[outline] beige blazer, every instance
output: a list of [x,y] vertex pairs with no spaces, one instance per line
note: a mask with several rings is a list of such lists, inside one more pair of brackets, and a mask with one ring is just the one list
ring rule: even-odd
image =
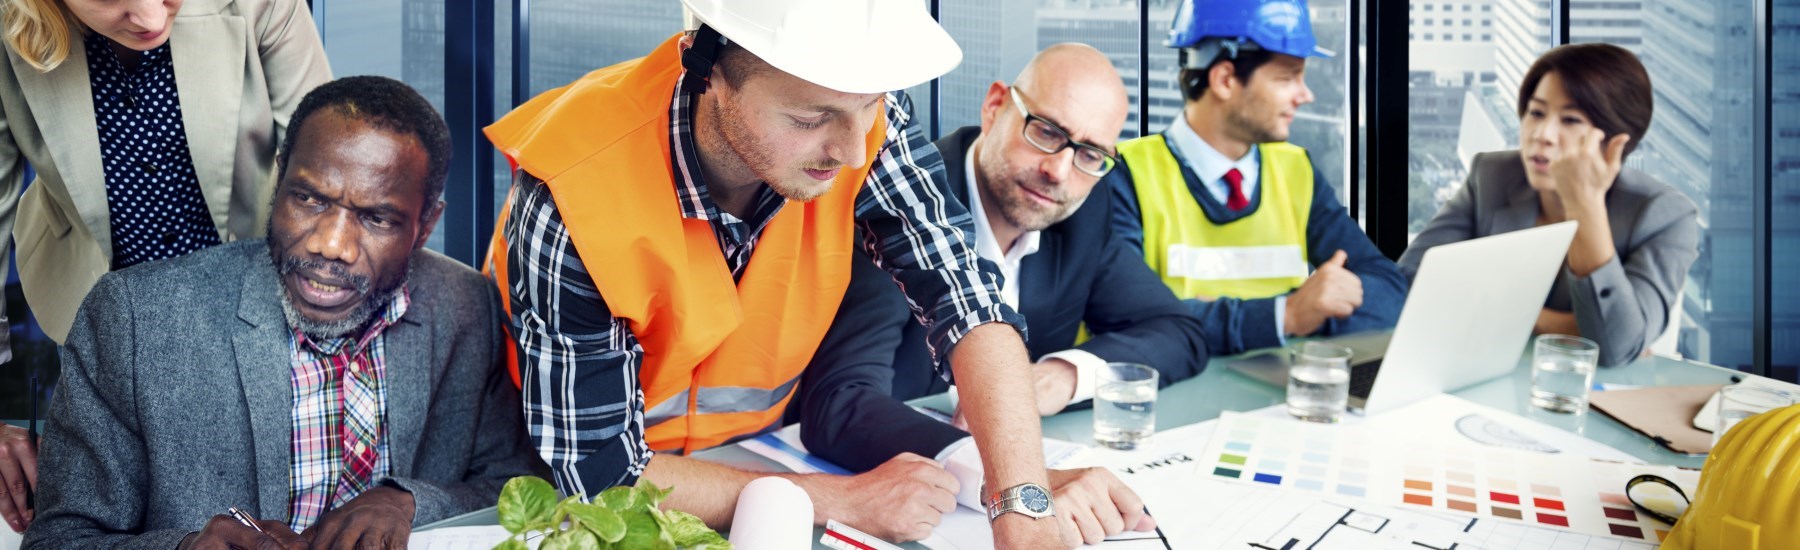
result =
[[[183,119],[197,178],[222,241],[261,236],[265,229],[278,141],[284,136],[290,116],[305,93],[331,79],[323,47],[307,5],[301,0],[187,0],[174,21],[170,41]],[[8,246],[17,245],[18,268],[26,300],[45,332],[60,344],[66,337],[79,305],[99,277],[109,270],[112,255],[108,202],[84,45],[77,35],[70,57],[50,72],[36,71],[7,46],[7,63],[0,63],[0,231],[11,230],[11,243],[0,238],[0,263],[5,261]],[[26,162],[37,172],[32,184],[19,196]]]

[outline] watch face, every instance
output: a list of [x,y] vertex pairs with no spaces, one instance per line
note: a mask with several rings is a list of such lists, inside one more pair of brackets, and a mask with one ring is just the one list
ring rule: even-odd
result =
[[1022,504],[1029,510],[1035,513],[1042,513],[1048,510],[1050,503],[1049,496],[1040,488],[1036,486],[1026,486],[1021,489],[1019,494]]

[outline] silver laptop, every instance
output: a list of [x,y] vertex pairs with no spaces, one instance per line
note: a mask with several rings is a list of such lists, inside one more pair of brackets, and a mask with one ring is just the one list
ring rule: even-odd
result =
[[[1536,319],[1560,269],[1577,225],[1572,221],[1434,247],[1425,254],[1396,327],[1391,333],[1383,332],[1350,335],[1329,339],[1353,349],[1350,406],[1371,414],[1397,408],[1440,393],[1453,391],[1509,373],[1516,365]],[[1279,350],[1238,360],[1227,366],[1254,378],[1285,387],[1288,353]]]

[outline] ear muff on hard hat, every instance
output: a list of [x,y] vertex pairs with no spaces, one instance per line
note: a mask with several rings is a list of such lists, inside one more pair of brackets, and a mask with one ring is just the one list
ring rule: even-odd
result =
[[694,32],[692,45],[683,52],[681,58],[682,65],[688,73],[682,84],[683,92],[694,95],[704,94],[709,87],[711,75],[721,49],[730,42],[710,26],[703,24]]
[[1771,550],[1800,548],[1800,404],[1766,412],[1742,421],[1726,432],[1707,458],[1692,503],[1679,519],[1662,547],[1671,550]]

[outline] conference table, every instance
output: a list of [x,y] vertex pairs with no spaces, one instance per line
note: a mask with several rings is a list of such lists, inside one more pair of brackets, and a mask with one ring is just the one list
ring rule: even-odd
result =
[[[1645,436],[1604,415],[1590,411],[1580,414],[1561,414],[1540,410],[1530,404],[1531,371],[1528,350],[1511,373],[1451,393],[1456,397],[1553,426],[1619,450],[1647,463],[1699,468],[1706,457],[1681,454],[1667,450]],[[1270,385],[1227,368],[1228,364],[1244,356],[1213,358],[1201,375],[1163,388],[1158,395],[1156,422],[1158,433],[1219,417],[1225,411],[1252,411],[1285,402],[1285,387]],[[1731,383],[1739,372],[1707,364],[1652,355],[1623,366],[1598,369],[1594,382],[1611,385],[1646,387]],[[1092,411],[1085,408],[1043,418],[1043,436],[1092,446]],[[695,453],[695,457],[750,470],[777,472],[787,471],[777,463],[735,445]],[[497,523],[492,508],[434,524],[425,528]],[[944,394],[914,400],[913,405],[947,410],[951,400]],[[828,548],[817,542],[824,530],[814,529],[814,548]],[[916,544],[903,544],[903,548],[924,548]],[[1276,352],[1265,350],[1249,354]]]

